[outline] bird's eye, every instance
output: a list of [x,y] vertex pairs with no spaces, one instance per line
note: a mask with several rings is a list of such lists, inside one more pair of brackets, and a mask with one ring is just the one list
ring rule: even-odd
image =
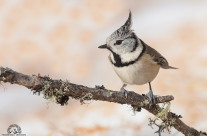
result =
[[123,40],[117,40],[115,44],[116,45],[120,45],[121,44]]

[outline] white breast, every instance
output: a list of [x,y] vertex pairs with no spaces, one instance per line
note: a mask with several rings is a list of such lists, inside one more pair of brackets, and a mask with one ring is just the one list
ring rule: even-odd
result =
[[147,54],[143,54],[143,56],[135,63],[131,65],[123,67],[117,67],[113,66],[114,69],[116,73],[120,78],[123,82],[123,83],[130,84],[142,85],[146,83],[151,82],[157,75],[159,71],[160,66],[152,60],[150,56]]

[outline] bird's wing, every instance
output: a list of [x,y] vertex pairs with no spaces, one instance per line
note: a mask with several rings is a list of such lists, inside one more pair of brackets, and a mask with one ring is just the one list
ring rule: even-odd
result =
[[143,43],[145,47],[145,53],[150,55],[153,60],[159,65],[162,67],[160,68],[169,69],[177,69],[177,68],[170,66],[169,65],[167,60],[158,52],[154,49],[149,46],[142,41],[142,45]]

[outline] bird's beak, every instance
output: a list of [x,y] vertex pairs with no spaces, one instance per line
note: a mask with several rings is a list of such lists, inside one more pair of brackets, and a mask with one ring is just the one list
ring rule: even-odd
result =
[[98,47],[98,48],[102,49],[106,49],[107,48],[107,44],[105,44]]

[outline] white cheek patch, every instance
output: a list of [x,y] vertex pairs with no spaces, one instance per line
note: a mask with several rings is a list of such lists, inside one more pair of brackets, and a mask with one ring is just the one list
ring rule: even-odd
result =
[[137,60],[137,58],[141,53],[143,49],[143,45],[139,44],[138,45],[138,46],[135,51],[123,54],[120,56],[121,58],[122,63],[126,63],[132,61],[134,61],[136,58]]
[[110,58],[112,62],[112,63],[116,63],[114,59],[114,57],[112,53],[110,54]]

